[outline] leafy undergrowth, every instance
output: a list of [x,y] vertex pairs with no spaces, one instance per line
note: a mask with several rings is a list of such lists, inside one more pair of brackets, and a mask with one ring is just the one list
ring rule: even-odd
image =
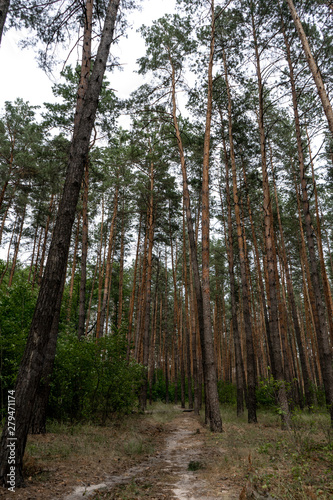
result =
[[203,477],[208,480],[217,475],[223,480],[233,478],[235,483],[242,484],[246,479],[250,482],[254,489],[262,493],[268,492],[273,498],[294,500],[323,499],[333,499],[333,435],[328,414],[324,413],[295,413],[293,417],[293,427],[291,431],[282,430],[279,416],[267,411],[258,411],[258,424],[247,424],[245,416],[240,418],[235,417],[235,408],[222,409],[224,432],[219,435],[210,433],[206,438],[206,446],[211,449],[211,454],[214,458],[203,473]]

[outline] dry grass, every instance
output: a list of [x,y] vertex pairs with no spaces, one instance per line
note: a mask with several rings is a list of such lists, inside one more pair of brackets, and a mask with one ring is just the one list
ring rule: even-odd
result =
[[[193,461],[199,460],[205,467],[197,467],[196,475],[219,488],[226,484],[239,491],[248,480],[257,491],[270,493],[274,498],[282,500],[333,499],[333,436],[328,413],[296,414],[293,419],[293,428],[290,432],[281,430],[280,417],[272,412],[258,411],[258,425],[248,424],[245,416],[237,419],[235,408],[222,407],[222,413],[224,430],[223,434],[213,434],[207,428],[200,431],[200,438],[204,443],[200,450],[200,457],[193,457]],[[27,493],[37,500],[51,498],[62,498],[76,486],[101,483],[108,476],[121,473],[162,449],[168,432],[176,425],[181,413],[172,405],[157,404],[145,415],[131,415],[106,426],[50,424],[46,435],[29,436],[25,461],[25,473],[28,488],[16,491],[15,496],[18,500],[27,498]],[[100,495],[95,498],[117,498],[121,499],[144,498],[162,498],[157,476],[152,478],[148,472],[145,476],[116,487],[113,493],[108,496]],[[6,494],[0,491],[0,498],[6,498]]]
[[[160,425],[149,416],[134,414],[113,422],[104,427],[86,424],[80,425],[61,424],[54,422],[49,424],[46,435],[29,435],[24,461],[24,475],[26,479],[27,488],[15,491],[15,499],[25,499],[28,492],[34,498],[38,500],[57,497],[63,498],[66,491],[70,492],[74,487],[102,482],[107,476],[120,473],[151,455],[163,442]],[[6,498],[7,492],[0,489],[0,498]]]
[[232,479],[235,484],[244,485],[246,477],[256,489],[263,492],[267,491],[276,498],[295,500],[318,498],[327,500],[333,498],[333,437],[331,433],[329,416],[323,413],[311,414],[296,414],[293,418],[293,429],[289,431],[281,430],[280,417],[271,412],[258,412],[258,424],[247,424],[245,416],[237,419],[234,409],[223,408],[222,413],[224,424],[224,433],[220,435],[210,433],[206,438],[206,444],[215,460],[211,460],[205,473],[206,479],[218,475],[222,478]]

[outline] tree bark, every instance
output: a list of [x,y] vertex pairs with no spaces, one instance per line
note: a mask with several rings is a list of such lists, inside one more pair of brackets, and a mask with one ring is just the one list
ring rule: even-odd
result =
[[112,266],[112,259],[111,259],[114,240],[115,227],[118,208],[118,196],[119,192],[118,179],[117,180],[117,184],[114,196],[113,210],[113,214],[110,226],[109,240],[108,245],[108,251],[106,261],[106,267],[104,285],[103,298],[98,325],[96,332],[96,338],[103,336],[104,326],[106,314],[107,305],[109,297],[109,285],[111,280]]
[[312,405],[311,382],[306,363],[306,357],[304,348],[301,337],[301,332],[297,314],[294,292],[288,264],[282,224],[281,219],[278,199],[273,166],[272,164],[272,171],[273,177],[275,198],[279,228],[281,245],[282,259],[286,275],[286,279],[289,303],[290,303],[293,322],[294,329],[296,337],[301,365],[304,387],[306,402],[309,409]]
[[209,202],[209,176],[210,154],[210,139],[212,112],[213,70],[214,49],[215,39],[215,13],[214,0],[211,0],[211,24],[210,45],[208,71],[208,87],[207,98],[206,119],[204,140],[203,163],[202,186],[202,291],[203,311],[204,333],[204,349],[203,354],[205,358],[204,367],[204,375],[206,379],[206,386],[209,414],[208,414],[210,429],[215,432],[222,432],[222,421],[219,406],[217,387],[216,369],[214,358],[214,350],[212,333],[210,295],[209,264],[209,241],[210,225]]
[[146,289],[146,296],[144,317],[143,340],[143,368],[144,366],[143,382],[140,393],[140,405],[142,412],[146,408],[147,400],[148,370],[149,354],[149,333],[150,327],[151,305],[151,293],[152,271],[152,263],[154,239],[154,230],[155,226],[154,215],[154,198],[153,194],[154,186],[154,164],[151,160],[150,171],[150,197],[149,201],[147,222],[148,224],[148,245],[147,266]]
[[78,335],[79,340],[84,335],[84,331],[86,312],[86,284],[87,264],[88,242],[88,202],[89,180],[89,162],[87,161],[85,165],[85,169],[83,195],[82,218],[82,233],[81,266],[81,276],[80,280],[79,301]]
[[0,0],[0,43],[1,45],[1,41],[5,24],[6,19],[8,11],[10,4],[10,0]]
[[[320,278],[318,270],[315,248],[315,237],[312,222],[305,169],[301,130],[294,73],[291,57],[290,45],[284,27],[283,19],[281,16],[281,21],[286,49],[290,83],[292,92],[292,97],[295,125],[300,179],[302,194],[302,205],[310,264],[311,274],[311,281],[314,293],[317,337],[319,350],[320,362],[323,377],[326,399],[327,403],[330,408],[331,420],[333,426],[333,376],[332,353],[328,335],[325,313],[325,307],[322,298]],[[291,10],[293,15],[296,26],[301,25],[291,0],[286,0]],[[332,107],[329,108],[328,120],[331,112],[332,126],[331,131],[333,136],[333,118]],[[300,37],[301,37],[301,31],[299,31]],[[301,39],[304,48],[303,40]],[[322,89],[325,92],[324,86]]]
[[[89,159],[88,155],[85,164],[85,168],[83,184],[82,228],[81,270],[79,297],[78,339],[82,337],[84,333],[85,315],[86,291],[86,275],[88,244],[88,204],[89,182]],[[77,120],[83,103],[83,99],[88,87],[89,76],[91,69],[91,56],[92,34],[93,12],[93,0],[86,0],[85,18],[83,44],[80,83],[78,90],[78,94],[76,119]]]
[[273,354],[275,369],[274,377],[277,381],[278,387],[278,399],[281,411],[282,424],[290,429],[291,422],[283,370],[280,342],[278,308],[277,293],[275,276],[274,243],[271,220],[271,202],[267,168],[266,149],[266,142],[264,122],[264,101],[258,44],[253,12],[251,14],[257,73],[259,110],[258,120],[260,140],[261,160],[262,166],[263,188],[264,234],[267,259],[268,283],[268,292],[270,300],[270,331],[273,350]]
[[124,248],[125,217],[124,194],[123,192],[122,208],[121,223],[121,240],[120,253],[119,276],[119,298],[118,315],[117,328],[119,329],[121,328],[123,311],[123,279],[124,271],[123,273],[124,267],[124,252],[125,252]]
[[228,75],[226,55],[223,48],[222,54],[224,67],[225,80],[228,102],[228,125],[229,137],[230,157],[232,169],[233,195],[236,224],[239,253],[241,273],[243,311],[243,313],[246,340],[247,364],[247,383],[248,405],[248,423],[257,423],[256,408],[256,376],[254,350],[252,328],[252,322],[249,298],[249,293],[247,279],[246,260],[241,222],[237,182],[237,176],[233,137],[232,108],[232,102],[228,79]]
[[313,55],[307,38],[303,27],[292,0],[285,0],[288,6],[295,25],[301,42],[303,47],[304,52],[312,75],[317,88],[318,94],[321,100],[323,107],[328,123],[329,128],[333,137],[333,112],[331,104],[325,88],[325,87],[320,71]]
[[[232,222],[231,203],[229,180],[229,168],[228,159],[224,135],[222,136],[223,142],[225,162],[226,184],[227,208],[228,213],[227,217],[228,221],[228,236],[224,225],[224,230],[226,241],[226,245],[228,257],[228,265],[230,285],[231,309],[231,317],[235,357],[236,384],[237,392],[237,416],[242,416],[244,412],[244,389],[243,368],[243,364],[237,312],[236,282],[234,270],[233,236]],[[222,195],[221,190],[220,192],[221,204],[223,219],[224,222]]]
[[22,213],[21,218],[19,230],[19,233],[14,244],[14,248],[15,248],[11,267],[8,284],[8,287],[11,287],[16,267],[17,260],[23,229],[24,224],[25,220],[26,206],[25,206]]
[[[80,118],[72,140],[64,189],[59,208],[46,266],[39,293],[27,343],[18,374],[15,392],[16,402],[16,461],[15,465],[16,487],[23,486],[22,463],[37,389],[41,378],[45,351],[50,339],[50,331],[56,312],[55,308],[61,289],[63,272],[66,267],[72,228],[84,170],[84,166],[89,148],[90,137],[94,123],[101,87],[109,53],[110,46],[113,40],[114,29],[120,0],[110,0],[107,8],[104,26],[87,92],[85,96]],[[5,424],[1,440],[0,455],[0,483],[8,487],[8,475],[10,470],[8,441],[10,438],[8,420]]]

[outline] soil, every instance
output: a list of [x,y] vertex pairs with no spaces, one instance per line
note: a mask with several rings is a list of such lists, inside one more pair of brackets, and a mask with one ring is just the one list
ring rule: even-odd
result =
[[[109,460],[107,456],[103,455],[103,460],[93,461],[88,457],[80,456],[78,462],[52,461],[52,466],[39,472],[34,470],[34,474],[27,478],[27,486],[12,493],[5,490],[0,491],[0,499],[14,498],[18,500],[71,500],[88,499],[92,500],[113,499],[190,499],[194,500],[227,499],[238,499],[243,486],[235,483],[234,479],[216,475],[209,475],[210,466],[217,459],[217,455],[223,452],[206,446],[206,437],[210,432],[203,428],[193,413],[181,412],[170,422],[159,424],[153,421],[146,425],[146,430],[154,439],[154,454],[127,460],[113,458]],[[27,468],[36,469],[36,464],[26,464]],[[46,435],[39,439],[48,439]]]
[[[204,477],[209,464],[215,457],[211,455],[211,450],[205,447],[204,436],[207,431],[203,429],[194,416],[184,413],[168,425],[169,434],[161,451],[140,467],[134,467],[118,478],[113,478],[104,485],[104,493],[101,486],[100,494],[92,496],[93,500],[108,499],[132,498],[171,499],[211,500],[216,499],[239,499],[241,487],[236,487],[225,478],[219,477],[210,477],[209,481]],[[82,492],[77,491],[65,498],[65,500],[79,500],[82,496]]]

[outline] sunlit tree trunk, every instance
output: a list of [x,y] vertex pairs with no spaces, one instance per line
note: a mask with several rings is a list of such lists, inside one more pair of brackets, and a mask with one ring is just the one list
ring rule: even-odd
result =
[[248,420],[249,423],[257,423],[256,408],[256,376],[254,352],[252,328],[252,321],[250,307],[249,295],[246,266],[246,260],[242,230],[237,181],[236,161],[235,157],[233,135],[232,112],[232,105],[231,96],[228,79],[228,75],[226,55],[223,48],[222,54],[224,67],[224,72],[228,103],[228,127],[229,137],[230,157],[232,172],[233,197],[235,214],[241,273],[242,293],[242,298],[244,325],[246,339],[247,367]]
[[333,137],[333,110],[322,79],[321,73],[315,60],[312,54],[310,46],[308,41],[303,27],[292,0],[285,0],[288,6],[299,36],[307,61],[315,83],[317,88],[318,94],[321,100],[323,107],[328,123],[329,129]]
[[136,291],[137,275],[137,271],[139,259],[139,253],[141,236],[142,217],[143,215],[141,211],[140,216],[137,245],[136,252],[135,264],[134,269],[132,294],[131,295],[129,308],[128,331],[128,343],[127,356],[127,360],[129,360],[130,351],[132,342],[133,341],[132,337],[133,319],[135,300]]
[[[319,350],[320,361],[327,403],[330,407],[331,415],[331,422],[333,426],[333,375],[332,352],[327,329],[325,309],[322,297],[320,279],[317,264],[317,258],[315,250],[315,238],[311,215],[306,175],[300,122],[294,73],[291,57],[291,53],[289,41],[284,28],[283,19],[281,18],[288,63],[290,84],[292,93],[292,97],[295,125],[299,168],[302,198],[302,204],[310,266],[311,278],[311,282],[314,292],[316,331]],[[300,30],[303,29],[295,10],[291,0],[286,0],[291,11],[305,51],[306,50],[305,43]],[[333,136],[333,117],[332,108],[325,106],[323,100],[324,110],[329,121],[330,129]],[[317,82],[318,93],[322,84],[321,90],[323,95],[326,93],[322,83],[318,86]],[[320,77],[317,67],[317,72]]]
[[108,246],[108,250],[106,260],[106,268],[105,273],[103,295],[103,299],[101,309],[99,312],[99,322],[97,323],[96,334],[96,338],[103,336],[104,327],[107,307],[109,296],[109,287],[111,279],[112,265],[112,251],[114,243],[116,221],[118,210],[118,206],[119,186],[117,181],[114,197],[113,204],[113,213],[110,228]]
[[259,50],[253,12],[251,14],[256,63],[258,90],[259,112],[258,119],[262,168],[263,186],[264,235],[267,259],[268,285],[268,292],[270,299],[270,331],[273,350],[274,366],[275,371],[274,376],[278,382],[278,399],[281,410],[282,423],[288,428],[291,426],[290,415],[284,378],[282,359],[280,347],[279,322],[278,311],[277,291],[276,287],[278,286],[275,279],[274,242],[272,231],[271,216],[271,202],[267,168],[266,151],[266,139],[264,123],[264,102],[262,78],[261,74]]
[[236,381],[237,393],[237,416],[241,416],[244,411],[244,393],[243,364],[237,312],[236,282],[234,270],[233,236],[232,222],[231,201],[229,181],[229,168],[227,151],[224,136],[223,139],[224,155],[225,163],[226,187],[228,228],[228,232],[226,231],[221,189],[220,190],[221,205],[223,218],[225,239],[226,239],[226,246],[228,254],[228,263],[230,286],[231,310],[232,335],[234,344]]
[[119,329],[122,323],[123,307],[123,291],[124,261],[125,245],[124,247],[125,219],[124,192],[123,194],[122,206],[121,225],[121,241],[120,252],[119,275],[119,296],[118,317],[117,328]]
[[80,279],[79,300],[79,307],[78,330],[78,338],[81,338],[84,334],[84,330],[86,311],[86,283],[87,265],[88,243],[88,203],[89,181],[89,162],[87,161],[85,165],[85,170],[84,179],[82,215],[82,236],[81,263],[81,275]]
[[78,249],[79,240],[80,220],[80,214],[78,214],[77,221],[77,228],[75,238],[75,242],[73,252],[72,268],[71,273],[71,277],[69,289],[69,299],[67,309],[67,322],[71,321],[70,320],[72,306],[72,302],[74,289],[75,274],[76,270],[76,265]]
[[152,270],[152,263],[154,239],[155,220],[154,213],[154,164],[151,160],[150,169],[150,196],[149,201],[147,222],[148,242],[147,267],[145,302],[143,334],[142,336],[143,340],[143,364],[145,372],[143,376],[144,378],[140,393],[140,406],[142,411],[146,408],[147,398],[148,370],[149,352],[149,337],[151,309],[151,292]]

